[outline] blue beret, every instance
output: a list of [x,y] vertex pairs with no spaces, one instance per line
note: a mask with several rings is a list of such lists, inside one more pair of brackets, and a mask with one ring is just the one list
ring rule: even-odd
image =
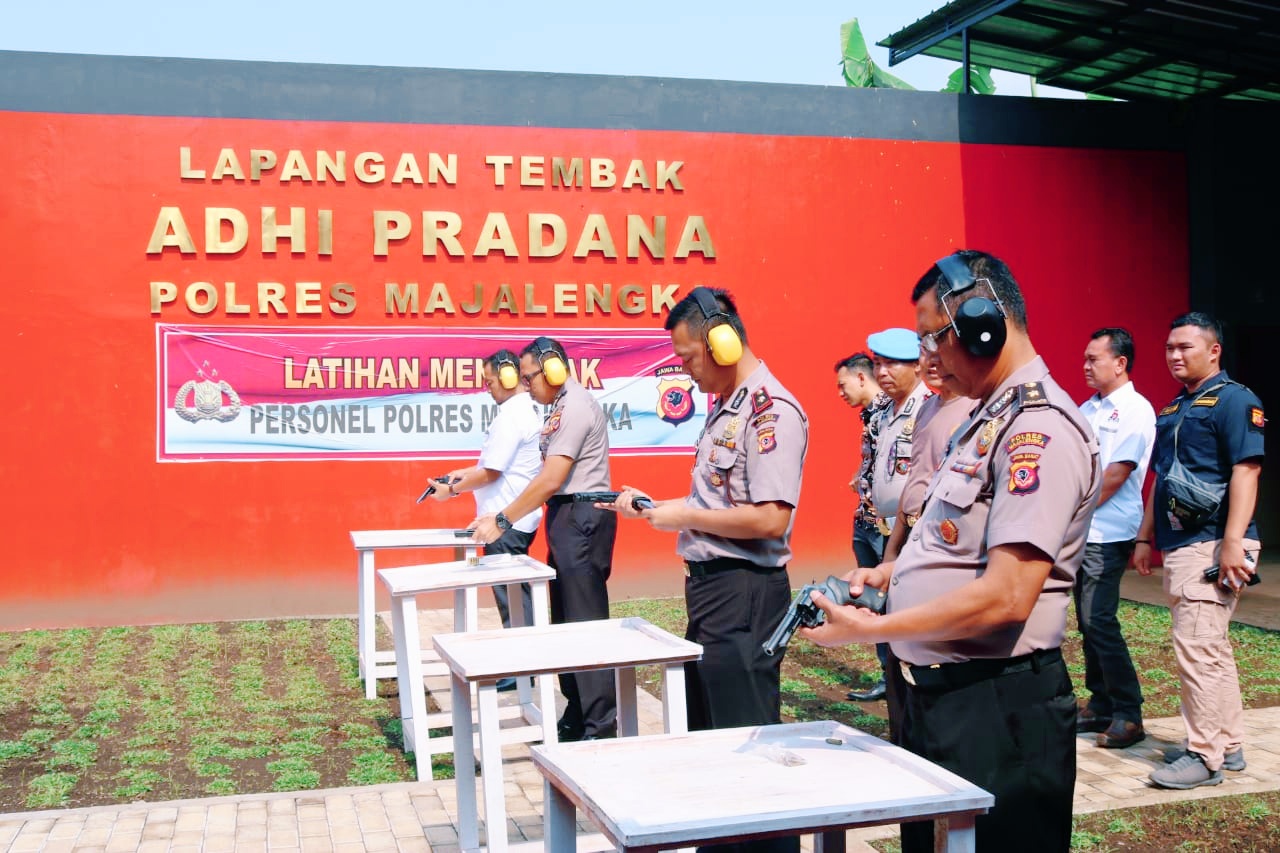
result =
[[868,348],[875,354],[885,358],[902,361],[914,361],[920,357],[920,344],[918,335],[914,331],[904,328],[891,328],[869,335],[867,342]]

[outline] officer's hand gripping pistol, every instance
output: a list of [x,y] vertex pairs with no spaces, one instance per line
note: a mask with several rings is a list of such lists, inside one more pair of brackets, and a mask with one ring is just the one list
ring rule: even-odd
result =
[[855,598],[850,595],[848,582],[830,574],[825,582],[808,584],[798,592],[778,627],[762,647],[766,655],[772,655],[780,648],[784,648],[799,627],[817,627],[825,622],[825,613],[810,600],[810,592],[820,592],[837,605],[854,605],[880,613],[884,613],[886,593],[872,586],[864,586],[863,592]]
[[[594,492],[581,492],[574,494],[573,499],[576,502],[605,503],[615,503],[619,495],[617,491],[596,491]],[[647,497],[639,496],[632,499],[632,508],[638,511],[655,507],[653,501]]]

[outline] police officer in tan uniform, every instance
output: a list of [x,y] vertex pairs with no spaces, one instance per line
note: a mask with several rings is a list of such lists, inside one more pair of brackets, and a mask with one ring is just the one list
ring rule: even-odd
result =
[[[544,423],[540,441],[543,469],[503,511],[475,519],[475,539],[494,542],[517,518],[521,518],[545,501],[548,563],[558,574],[550,584],[551,614],[553,624],[609,618],[608,581],[618,520],[612,513],[575,498],[575,494],[610,489],[608,420],[594,396],[568,374],[568,359],[560,342],[540,336],[522,350],[520,357],[520,378],[537,402],[553,406]],[[559,675],[560,687],[568,705],[558,724],[558,737],[562,742],[616,736],[616,697],[613,674],[609,669]]]
[[[859,566],[873,567],[883,561],[884,548],[894,529],[901,495],[910,473],[911,452],[917,417],[924,401],[933,394],[921,380],[919,340],[915,332],[904,328],[891,328],[870,335],[866,342],[873,355],[874,376],[890,403],[876,413],[872,427],[876,440],[870,495],[874,524],[880,536],[879,547],[875,562],[863,562],[862,555],[857,555]],[[887,643],[876,643],[876,651],[881,667],[880,679],[868,689],[851,691],[846,695],[853,701],[872,701],[887,697],[886,669],[889,664]]]
[[[729,294],[719,289],[697,288],[673,307],[665,324],[677,355],[700,391],[716,396],[697,447],[690,492],[686,497],[657,501],[653,508],[636,511],[631,501],[644,493],[625,486],[614,508],[628,518],[644,518],[658,530],[678,531],[677,549],[686,566],[685,594],[689,620],[686,638],[704,646],[703,659],[685,665],[689,728],[696,730],[779,723],[780,719],[780,672],[782,655],[765,655],[762,646],[779,624],[790,603],[791,587],[786,567],[791,557],[790,538],[808,440],[808,419],[799,403],[749,348],[745,329]],[[785,838],[734,845],[740,850],[798,851],[798,838]]]
[[[1069,851],[1075,769],[1075,697],[1060,651],[1074,578],[1080,566],[1101,479],[1096,440],[1071,398],[1052,379],[1027,334],[1025,306],[1017,284],[1004,262],[984,252],[962,251],[938,261],[917,283],[912,295],[922,342],[943,383],[980,401],[973,415],[954,432],[947,452],[926,493],[923,511],[895,562],[851,573],[851,593],[867,584],[889,590],[888,613],[882,616],[813,596],[828,617],[826,625],[798,633],[823,645],[889,640],[906,684],[904,746],[995,794],[993,810],[976,818],[976,848],[980,851],[1034,850],[1043,853]],[[903,853],[934,850],[932,823],[912,823],[901,826]]]

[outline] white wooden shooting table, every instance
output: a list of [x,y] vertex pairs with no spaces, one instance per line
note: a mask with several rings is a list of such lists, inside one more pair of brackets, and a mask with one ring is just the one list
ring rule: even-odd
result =
[[[454,732],[459,731],[471,717],[471,687],[476,686],[485,821],[489,851],[505,851],[508,845],[496,684],[503,677],[537,675],[544,708],[555,707],[547,702],[553,682],[549,675],[613,668],[617,693],[617,733],[623,741],[639,734],[636,667],[650,665],[662,666],[664,725],[667,732],[686,732],[687,724],[683,663],[702,658],[702,646],[673,635],[638,617],[493,631],[434,636],[434,645],[451,670]],[[480,849],[473,746],[468,739],[454,737],[454,763],[458,806],[460,846],[465,852]],[[542,719],[542,742],[553,745],[557,739],[555,714],[547,712]]]
[[[525,555],[495,554],[466,560],[378,570],[377,574],[391,594],[392,625],[405,750],[414,753],[418,780],[431,780],[431,755],[455,751],[455,741],[464,741],[470,751],[472,729],[470,709],[463,725],[456,725],[457,717],[444,711],[428,715],[424,676],[446,672],[435,655],[424,662],[417,607],[417,595],[451,590],[454,595],[454,632],[475,632],[479,626],[475,591],[480,587],[507,585],[511,601],[520,602],[520,583],[531,585],[534,626],[546,626],[549,621],[548,582],[556,576],[555,570]],[[533,704],[529,679],[518,679],[518,704],[502,708],[504,715],[517,717],[528,725],[501,730],[509,741],[541,740],[544,720],[541,708],[548,708],[554,729],[554,699],[548,679],[543,679],[541,704]],[[465,731],[466,737],[430,737],[429,728],[454,725],[453,736]],[[519,626],[524,620],[523,606],[511,609],[512,626]],[[435,662],[439,670],[430,673],[424,664]],[[495,706],[495,728],[498,718]]]
[[[458,537],[454,529],[351,530],[350,535],[357,553],[358,567],[358,609],[357,613],[359,674],[364,681],[366,699],[373,699],[376,695],[376,679],[396,677],[397,671],[394,651],[376,651],[375,552],[382,550],[451,548],[453,561],[477,557],[483,545],[467,537]],[[472,611],[478,607],[476,593],[472,590],[467,605]]]
[[814,853],[844,851],[847,828],[925,819],[946,821],[945,834],[937,849],[955,853],[974,850],[974,818],[994,805],[994,796],[944,769],[873,736],[832,721],[823,721],[538,746],[531,749],[533,761],[545,780],[545,849],[550,853],[575,852],[575,806],[621,851],[652,851],[776,836],[815,833]]

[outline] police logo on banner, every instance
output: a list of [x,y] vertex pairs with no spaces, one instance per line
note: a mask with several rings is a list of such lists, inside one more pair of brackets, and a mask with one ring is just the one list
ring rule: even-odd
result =
[[693,393],[693,381],[676,366],[668,366],[659,369],[655,374],[659,379],[656,412],[659,419],[668,422],[674,427],[686,422],[695,414],[696,408]]

